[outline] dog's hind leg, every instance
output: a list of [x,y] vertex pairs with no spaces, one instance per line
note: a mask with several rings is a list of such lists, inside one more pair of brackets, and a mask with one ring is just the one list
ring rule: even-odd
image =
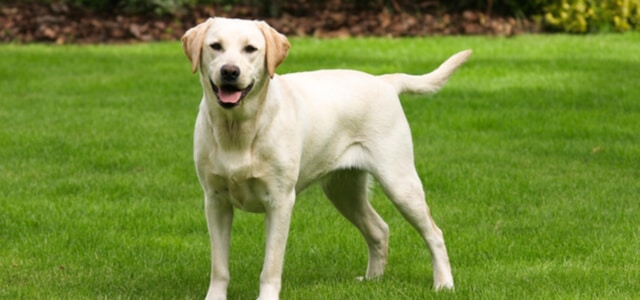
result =
[[387,259],[388,247],[388,226],[376,212],[370,204],[367,197],[368,189],[368,174],[364,171],[351,169],[336,171],[328,175],[321,183],[324,192],[341,214],[357,227],[363,236],[368,247],[369,254],[367,271],[365,278],[368,279],[379,277],[383,274]]
[[[374,176],[379,182],[387,195],[408,222],[417,230],[428,246],[432,260],[434,279],[434,286],[435,290],[453,289],[454,285],[449,259],[442,232],[437,226],[431,216],[429,208],[425,200],[425,196],[420,179],[415,169],[411,148],[407,148],[406,154],[403,150],[387,148],[378,153],[376,162],[377,166],[372,172]],[[385,145],[393,145],[392,142]],[[384,155],[389,153],[393,155]]]

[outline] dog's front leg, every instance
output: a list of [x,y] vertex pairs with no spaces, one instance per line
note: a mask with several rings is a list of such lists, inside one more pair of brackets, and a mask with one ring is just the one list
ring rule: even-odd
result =
[[221,201],[212,197],[206,197],[205,202],[205,208],[211,246],[211,267],[210,284],[206,298],[208,300],[226,300],[227,287],[230,279],[228,266],[230,239],[231,229],[233,217],[233,208],[227,201]]
[[259,300],[270,300],[279,299],[279,294],[281,286],[281,278],[284,260],[286,245],[293,206],[295,199],[295,191],[291,191],[289,194],[283,197],[275,198],[273,202],[269,204],[266,210],[265,226],[266,244],[265,258],[262,272],[260,278],[260,291]]

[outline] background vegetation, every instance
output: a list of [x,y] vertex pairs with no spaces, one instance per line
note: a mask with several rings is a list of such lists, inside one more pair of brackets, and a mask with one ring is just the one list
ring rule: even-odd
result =
[[[116,10],[132,13],[178,14],[186,9],[198,5],[217,5],[229,8],[238,5],[248,5],[261,8],[263,17],[280,17],[285,14],[298,15],[302,11],[295,9],[303,6],[312,8],[309,13],[313,13],[313,8],[328,5],[335,7],[342,7],[357,11],[366,10],[388,10],[392,12],[406,12],[412,14],[419,14],[429,12],[447,12],[482,11],[488,15],[511,16],[524,19],[536,19],[540,25],[548,30],[575,33],[602,32],[616,31],[621,32],[640,29],[640,0],[530,0],[526,1],[506,0],[497,0],[475,1],[471,0],[455,1],[423,1],[401,0],[335,0],[331,1],[309,0],[114,0],[60,0],[73,5],[79,5],[93,10],[108,12]],[[41,2],[50,2],[53,0],[34,0]],[[6,3],[12,0],[1,0]]]

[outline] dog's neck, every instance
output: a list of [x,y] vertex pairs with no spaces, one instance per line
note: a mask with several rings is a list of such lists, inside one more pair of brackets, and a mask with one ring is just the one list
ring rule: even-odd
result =
[[221,107],[213,91],[205,90],[205,101],[207,106],[209,123],[212,127],[215,140],[229,150],[240,150],[250,148],[256,137],[260,129],[269,124],[269,119],[262,117],[269,114],[264,111],[277,109],[276,103],[267,103],[266,99],[270,81],[268,78],[263,82],[256,83],[254,90],[251,94],[247,96],[239,106],[229,109]]

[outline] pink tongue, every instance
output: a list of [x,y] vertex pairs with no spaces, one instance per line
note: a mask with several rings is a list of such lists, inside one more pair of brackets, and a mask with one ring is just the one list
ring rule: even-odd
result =
[[241,91],[226,91],[222,89],[220,89],[219,94],[220,101],[224,103],[236,103],[240,100],[242,93]]

